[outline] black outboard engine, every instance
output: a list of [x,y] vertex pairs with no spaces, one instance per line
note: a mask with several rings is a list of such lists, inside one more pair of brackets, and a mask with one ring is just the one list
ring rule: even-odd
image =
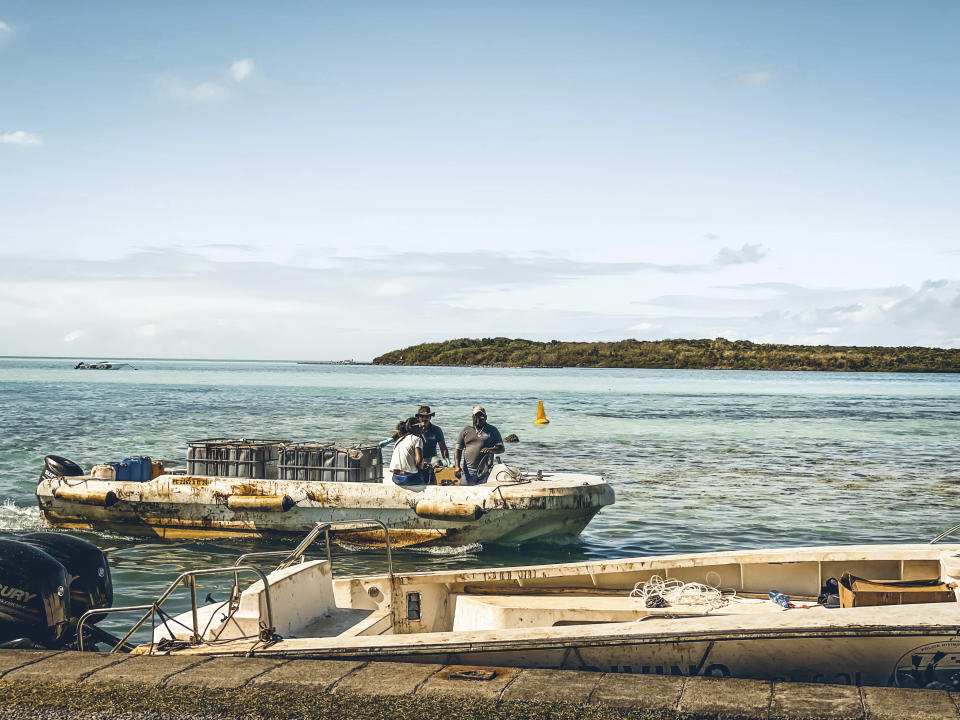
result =
[[38,547],[9,538],[0,538],[0,642],[17,638],[28,638],[47,647],[57,647],[73,639],[68,572],[59,561]]
[[[71,615],[77,619],[90,609],[111,607],[113,600],[112,580],[108,563],[104,553],[94,545],[82,539],[56,532],[37,532],[19,536],[17,540],[37,547],[51,555],[66,568],[68,575]],[[105,615],[94,615],[88,622],[96,623]]]
[[80,466],[66,458],[54,455],[49,455],[45,457],[45,467],[40,480],[57,477],[78,477],[84,475],[84,471]]

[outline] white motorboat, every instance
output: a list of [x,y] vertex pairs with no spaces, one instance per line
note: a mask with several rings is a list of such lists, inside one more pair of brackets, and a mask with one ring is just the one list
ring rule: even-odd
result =
[[136,370],[137,368],[128,363],[119,363],[108,361],[89,362],[81,361],[74,366],[74,369],[85,369],[108,370],[116,370],[128,367]]
[[[314,537],[328,535],[331,526],[320,526],[273,571],[265,575],[251,566],[255,556],[245,556],[233,567],[197,572],[250,577],[256,580],[242,591],[238,582],[228,601],[196,607],[176,617],[155,625],[154,640],[136,652],[293,658],[339,658],[496,666],[539,667],[629,673],[718,676],[871,685],[955,687],[960,674],[960,610],[956,590],[960,572],[960,545],[918,544],[815,547],[712,552],[497,569],[409,573],[333,578],[330,559],[306,560],[305,551]],[[179,577],[160,603],[179,585],[190,586],[194,573]],[[840,581],[839,598],[832,597],[831,577]],[[137,627],[154,617],[152,605]]]

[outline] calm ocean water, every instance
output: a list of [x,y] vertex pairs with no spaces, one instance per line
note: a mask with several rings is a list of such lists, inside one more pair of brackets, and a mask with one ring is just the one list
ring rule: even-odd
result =
[[[141,454],[184,467],[187,440],[214,437],[274,437],[295,440],[377,440],[389,435],[396,422],[427,402],[437,413],[435,420],[451,441],[469,420],[470,407],[481,402],[502,434],[516,433],[522,442],[508,446],[503,459],[533,473],[539,468],[599,473],[616,487],[617,504],[600,512],[576,544],[562,545],[533,544],[517,548],[473,547],[441,551],[400,551],[394,561],[399,570],[527,564],[686,551],[807,544],[926,541],[960,520],[960,376],[731,371],[427,368],[298,365],[292,362],[130,361],[138,370],[73,371],[76,360],[0,358],[0,532],[14,534],[41,527],[33,491],[46,454],[60,454],[84,466]],[[118,605],[150,601],[181,571],[203,565],[230,564],[239,553],[289,546],[275,541],[160,542],[112,535],[83,534],[109,552]],[[339,550],[334,560],[335,573],[376,572],[385,566],[381,554]],[[551,423],[543,428],[533,425],[537,400],[543,400]]]

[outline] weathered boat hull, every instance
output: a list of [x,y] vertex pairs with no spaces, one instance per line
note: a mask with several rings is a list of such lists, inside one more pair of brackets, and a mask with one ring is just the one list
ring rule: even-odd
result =
[[[666,634],[642,637],[626,632],[619,637],[513,641],[457,643],[438,638],[432,643],[425,637],[423,646],[392,646],[386,636],[377,647],[317,647],[297,649],[293,640],[290,645],[251,651],[258,657],[367,660],[505,667],[547,668],[620,673],[741,678],[855,685],[895,685],[903,687],[921,687],[935,680],[949,684],[960,669],[960,645],[955,626],[891,628],[885,625],[844,633],[828,627],[795,633],[729,631],[690,637],[684,634]],[[207,648],[204,654],[222,654]]]
[[[42,477],[36,492],[42,516],[51,526],[75,529],[109,530],[128,534],[169,538],[261,537],[286,534],[303,535],[319,522],[371,519],[380,520],[391,528],[391,541],[398,545],[431,544],[459,545],[476,542],[515,544],[539,537],[577,536],[601,508],[615,501],[612,488],[596,475],[545,475],[543,481],[496,483],[474,486],[398,486],[393,484],[283,481],[165,475],[144,483],[107,481],[89,477]],[[381,532],[352,532],[345,535],[361,543],[382,542]],[[433,513],[423,512],[428,500]]]
[[[952,686],[960,671],[960,606],[955,597],[960,570],[960,546],[917,545],[808,548],[692,554],[513,568],[351,577],[329,581],[336,604],[323,609],[325,618],[338,613],[360,613],[365,616],[348,631],[287,630],[280,641],[265,644],[238,636],[178,649],[177,654],[234,655],[292,658],[344,659],[588,670],[625,673],[753,678],[842,684],[923,687],[937,682]],[[896,592],[881,605],[830,608],[816,603],[816,595],[827,580],[845,573],[923,586],[930,581],[944,584],[940,602],[910,600]],[[656,577],[732,589],[737,597],[719,606],[701,604],[648,607],[642,598],[631,597],[631,589]],[[780,590],[793,596],[797,606],[787,611],[766,598],[769,590]],[[291,597],[312,598],[316,583],[305,582]],[[296,575],[276,578],[278,582],[296,582]],[[180,620],[189,626],[187,613]]]

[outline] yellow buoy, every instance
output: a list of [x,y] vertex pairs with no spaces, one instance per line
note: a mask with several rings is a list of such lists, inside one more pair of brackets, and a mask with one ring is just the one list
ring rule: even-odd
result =
[[546,417],[544,407],[542,401],[538,401],[537,417],[534,424],[543,425],[550,423]]

